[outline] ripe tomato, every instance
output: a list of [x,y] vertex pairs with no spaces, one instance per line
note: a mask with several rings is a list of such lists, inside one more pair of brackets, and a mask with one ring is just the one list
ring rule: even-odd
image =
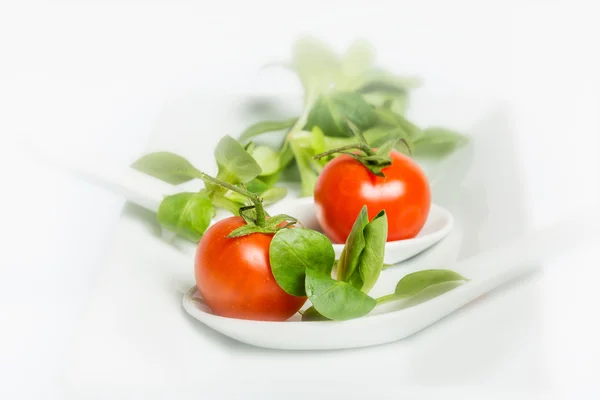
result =
[[272,273],[269,258],[269,247],[274,234],[255,233],[235,238],[226,238],[228,234],[245,223],[241,217],[230,217],[217,222],[204,233],[198,245],[195,260],[195,278],[199,292],[210,309],[217,315],[234,318],[270,321],[284,321],[296,313],[306,302],[307,298],[294,296],[287,293],[278,285]]
[[392,164],[382,170],[386,178],[376,176],[362,164],[346,154],[338,156],[325,165],[316,183],[314,197],[317,208],[317,218],[325,234],[335,243],[345,243],[355,221],[362,207],[366,204],[370,221],[382,208],[386,211],[388,222],[388,241],[395,241],[415,237],[423,227],[429,214],[431,198],[429,183],[422,169],[410,158],[393,149],[391,153]]

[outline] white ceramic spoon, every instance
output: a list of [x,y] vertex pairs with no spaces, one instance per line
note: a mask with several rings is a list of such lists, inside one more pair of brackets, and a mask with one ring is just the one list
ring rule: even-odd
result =
[[[541,262],[569,249],[583,238],[589,237],[585,224],[590,221],[583,217],[572,219],[532,233],[508,244],[451,265],[439,267],[455,270],[472,280],[440,295],[408,308],[401,302],[382,305],[364,317],[346,321],[301,322],[299,314],[284,322],[269,322],[235,319],[217,316],[211,313],[194,287],[183,297],[183,307],[191,316],[219,332],[238,341],[265,348],[296,350],[318,350],[362,347],[386,343],[399,340],[415,333],[443,318],[489,291],[519,276],[538,268]],[[386,274],[369,294],[375,297],[387,294],[399,277],[394,277],[392,282],[384,282],[393,278]]]
[[[172,185],[128,167],[120,166],[98,156],[79,156],[66,153],[49,158],[52,163],[66,169],[87,181],[99,186],[121,196],[129,201],[156,213],[161,202],[165,196],[186,190],[186,188]],[[438,205],[432,204],[431,210],[425,225],[419,234],[414,238],[386,243],[384,262],[388,264],[396,264],[420,253],[437,243],[449,234],[454,224],[454,219],[449,211]],[[288,198],[267,207],[267,211],[273,215],[279,213],[295,216],[304,226],[318,230],[319,226],[317,221],[313,197]],[[230,215],[220,209],[210,225]],[[341,255],[344,246],[337,243],[334,247],[337,258]],[[48,160],[48,152],[44,152],[44,156]],[[166,239],[173,236],[166,234]]]

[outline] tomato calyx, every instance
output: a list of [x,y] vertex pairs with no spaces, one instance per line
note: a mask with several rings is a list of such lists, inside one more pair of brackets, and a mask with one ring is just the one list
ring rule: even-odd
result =
[[[377,149],[372,148],[366,140],[364,136],[352,122],[346,118],[346,122],[358,140],[358,143],[347,145],[318,154],[312,158],[319,159],[336,153],[347,154],[365,166],[373,174],[380,177],[386,177],[382,170],[392,164],[392,159],[390,156],[390,152],[399,141],[403,141],[408,148],[408,145],[404,139],[394,138],[385,143]],[[350,150],[359,150],[357,152]]]
[[225,182],[201,172],[199,177],[208,183],[217,185],[237,193],[249,199],[252,205],[244,206],[239,209],[239,214],[244,220],[246,224],[232,231],[227,237],[234,238],[249,235],[253,233],[259,233],[274,234],[279,230],[287,228],[295,224],[301,224],[296,218],[285,214],[280,214],[272,217],[265,211],[262,199],[255,193],[249,191],[244,188]]

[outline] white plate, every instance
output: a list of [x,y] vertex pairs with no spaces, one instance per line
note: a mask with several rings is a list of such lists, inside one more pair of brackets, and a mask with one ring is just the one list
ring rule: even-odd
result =
[[[417,236],[411,239],[387,242],[385,248],[384,262],[388,264],[396,264],[401,262],[418,254],[437,243],[448,235],[452,229],[454,223],[454,219],[451,213],[444,208],[436,204],[432,204],[428,218],[424,226]],[[315,206],[313,197],[304,197],[290,200],[286,200],[269,207],[269,212],[273,215],[279,213],[291,215],[297,218],[305,227],[321,231],[316,215]],[[339,258],[344,247],[344,244],[334,244],[335,255]]]

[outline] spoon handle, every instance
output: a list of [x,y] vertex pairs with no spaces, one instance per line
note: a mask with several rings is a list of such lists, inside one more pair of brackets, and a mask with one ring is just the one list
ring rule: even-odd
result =
[[477,255],[448,267],[460,273],[464,271],[478,271],[476,275],[471,274],[467,276],[471,281],[430,300],[405,310],[407,318],[415,320],[415,326],[424,327],[442,318],[484,294],[520,276],[539,268],[542,261],[549,260],[563,252],[570,250],[576,245],[598,235],[598,231],[593,230],[594,225],[590,220],[590,211],[541,229],[534,231],[507,244]]
[[126,166],[122,166],[110,160],[95,154],[78,155],[70,154],[66,151],[51,151],[38,149],[33,146],[29,146],[37,157],[53,165],[69,172],[88,182],[107,190],[112,193],[153,212],[157,212],[162,199],[166,196],[177,192],[175,186]]

